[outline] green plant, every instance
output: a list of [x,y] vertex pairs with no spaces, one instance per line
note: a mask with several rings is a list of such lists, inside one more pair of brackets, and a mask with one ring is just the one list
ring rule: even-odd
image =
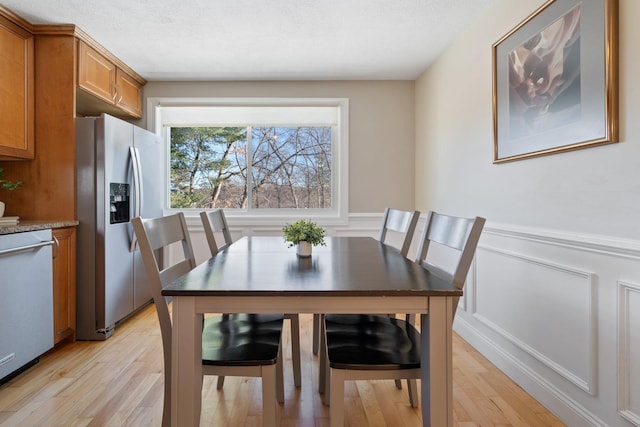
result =
[[312,221],[303,219],[290,224],[285,225],[282,230],[284,234],[284,240],[289,243],[289,247],[296,245],[302,241],[308,241],[312,246],[320,245],[327,246],[324,240],[325,234],[325,230]]
[[18,188],[22,185],[22,182],[20,181],[13,182],[8,180],[2,179],[3,173],[3,168],[0,168],[0,188],[7,190],[14,190]]

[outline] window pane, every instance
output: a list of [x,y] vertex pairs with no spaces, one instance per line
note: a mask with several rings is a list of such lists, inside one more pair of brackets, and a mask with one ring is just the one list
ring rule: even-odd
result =
[[247,129],[243,127],[174,127],[170,129],[171,161],[170,208],[237,208],[246,206],[246,165]]
[[331,127],[253,127],[252,132],[252,166],[251,170],[252,184],[252,208],[287,208],[291,209],[304,208],[331,208]]
[[[331,208],[332,127],[251,127],[251,153],[248,152],[247,127],[174,127],[170,128],[171,144],[171,208],[188,208],[197,209],[208,208],[277,209]],[[247,159],[250,154],[251,160],[249,166],[251,181],[247,183]],[[249,197],[248,185],[252,185]]]

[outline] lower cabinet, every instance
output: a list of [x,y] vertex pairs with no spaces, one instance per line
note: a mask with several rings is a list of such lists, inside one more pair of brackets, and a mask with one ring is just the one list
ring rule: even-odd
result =
[[64,340],[75,341],[76,315],[76,274],[75,269],[76,249],[76,231],[74,227],[66,227],[52,230],[53,238],[55,242],[53,249],[53,288],[54,342],[56,344]]

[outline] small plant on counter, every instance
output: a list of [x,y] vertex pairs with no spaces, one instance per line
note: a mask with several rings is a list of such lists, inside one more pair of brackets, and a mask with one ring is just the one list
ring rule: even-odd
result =
[[3,168],[0,168],[0,188],[7,190],[14,190],[18,188],[22,185],[22,182],[20,181],[13,182],[8,180],[2,179],[3,173]]
[[297,245],[301,242],[305,241],[314,246],[319,245],[327,246],[324,240],[325,234],[325,230],[312,221],[303,219],[290,224],[285,225],[282,230],[284,235],[284,239],[288,244],[289,247]]

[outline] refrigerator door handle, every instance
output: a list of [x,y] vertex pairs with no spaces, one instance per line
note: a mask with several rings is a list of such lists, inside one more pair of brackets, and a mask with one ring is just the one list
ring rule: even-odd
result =
[[[133,204],[134,208],[133,217],[140,216],[141,212],[142,192],[142,183],[139,158],[139,151],[133,147],[129,147],[130,158],[133,171],[133,189],[132,193],[134,198],[134,202]],[[137,240],[135,234],[132,230],[130,242],[130,252],[135,252],[137,245]]]
[[143,214],[144,187],[143,182],[143,173],[140,158],[140,153],[137,147],[132,147],[134,155],[134,178],[137,173],[137,182],[134,182],[135,186],[136,198],[136,205],[137,211],[135,212],[135,216],[142,216]]

